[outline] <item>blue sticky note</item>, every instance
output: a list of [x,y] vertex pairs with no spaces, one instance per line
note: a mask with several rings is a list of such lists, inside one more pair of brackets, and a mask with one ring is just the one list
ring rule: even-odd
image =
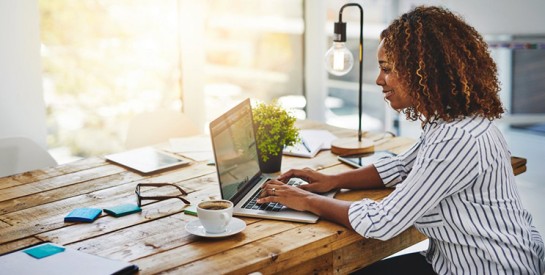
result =
[[42,245],[31,248],[24,250],[25,253],[37,259],[41,259],[61,252],[65,251],[65,248],[49,244],[45,244],[43,245]]
[[124,204],[122,205],[121,205],[110,207],[104,209],[104,212],[115,217],[118,217],[130,214],[135,213],[141,212],[143,210],[141,208],[134,204]]
[[101,209],[93,208],[76,208],[67,215],[64,219],[65,222],[88,222],[88,223],[92,222],[100,215],[102,211]]

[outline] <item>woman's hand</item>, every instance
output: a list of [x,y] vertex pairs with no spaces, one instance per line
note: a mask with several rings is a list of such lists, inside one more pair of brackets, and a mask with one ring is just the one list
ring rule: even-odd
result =
[[257,203],[277,202],[290,208],[301,211],[306,211],[310,210],[309,203],[309,199],[314,196],[319,196],[303,189],[298,187],[288,185],[280,181],[276,180],[271,180],[262,186],[262,191],[260,197],[257,201]]
[[[261,196],[257,201],[257,203],[262,203],[277,202],[290,208],[295,210],[311,212],[319,216],[346,226],[347,228],[351,228],[348,216],[348,212],[351,202],[330,198],[301,189],[303,188],[288,185],[278,180],[271,180],[262,186],[262,191]],[[310,175],[327,178],[328,176],[314,172]],[[319,185],[314,182],[315,187]]]
[[315,193],[325,193],[337,188],[337,184],[335,176],[326,175],[316,171],[309,168],[305,168],[303,169],[292,169],[278,177],[278,180],[285,183],[289,181],[290,178],[294,177],[301,178],[309,183],[304,185],[299,186],[300,189],[306,190]]
[[[277,202],[290,208],[301,211],[309,211],[319,216],[351,228],[348,213],[351,202],[340,200],[319,195],[314,193],[324,193],[336,189],[344,188],[357,189],[384,188],[384,184],[373,164],[359,169],[356,169],[335,175],[326,175],[308,168],[302,169],[292,169],[285,173],[279,176],[277,180],[271,180],[262,186],[262,190],[261,197],[256,201],[260,203]],[[291,186],[286,184],[293,176],[307,181],[308,183],[297,187]]]

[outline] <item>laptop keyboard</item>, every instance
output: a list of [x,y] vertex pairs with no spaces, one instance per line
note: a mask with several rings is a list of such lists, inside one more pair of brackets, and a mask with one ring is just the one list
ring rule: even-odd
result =
[[[278,203],[269,203],[259,204],[256,202],[261,192],[261,189],[258,189],[252,196],[242,207],[243,208],[248,209],[263,210],[277,212],[281,210],[284,206],[282,204]],[[298,178],[292,178],[286,183],[289,185],[294,186],[298,186],[305,182],[302,179]]]

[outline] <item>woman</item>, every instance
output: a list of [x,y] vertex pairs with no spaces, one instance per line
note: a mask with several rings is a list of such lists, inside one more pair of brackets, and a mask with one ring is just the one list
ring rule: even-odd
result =
[[[353,229],[364,237],[386,240],[395,236],[413,225],[429,238],[429,248],[425,254],[410,254],[379,262],[361,271],[365,274],[406,274],[409,269],[416,274],[436,273],[443,274],[539,274],[545,272],[543,240],[533,226],[531,216],[523,207],[517,190],[507,145],[501,133],[492,122],[504,112],[498,97],[499,88],[496,67],[480,34],[460,18],[445,9],[437,7],[418,7],[395,20],[382,34],[378,52],[380,72],[376,80],[391,107],[405,114],[408,119],[422,121],[422,135],[415,145],[406,152],[395,157],[381,159],[373,165],[337,175],[325,175],[309,169],[291,170],[265,186],[260,203],[279,202],[291,208],[310,212]],[[379,188],[396,186],[395,190],[381,202],[364,199],[353,203],[323,197],[312,193],[341,188]],[[291,177],[306,178],[311,183],[296,189],[283,183]]]

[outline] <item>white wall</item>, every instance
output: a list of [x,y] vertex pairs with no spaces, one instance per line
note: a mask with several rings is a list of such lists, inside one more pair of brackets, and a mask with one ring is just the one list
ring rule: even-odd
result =
[[43,98],[41,75],[39,24],[38,0],[0,0],[0,133],[0,137],[17,136],[24,136],[33,140],[46,149],[45,105]]
[[304,47],[305,60],[304,69],[305,93],[307,101],[307,118],[309,119],[326,122],[326,110],[325,103],[327,96],[327,73],[323,65],[323,56],[327,49],[326,42],[324,38],[324,27],[326,23],[326,14],[327,6],[325,1],[306,0],[305,9],[305,43]]
[[480,33],[485,35],[500,34],[545,34],[545,1],[541,0],[399,0],[400,13],[407,12],[412,6],[421,4],[430,5],[438,5],[443,6],[461,15],[466,21],[469,24],[476,28]]

